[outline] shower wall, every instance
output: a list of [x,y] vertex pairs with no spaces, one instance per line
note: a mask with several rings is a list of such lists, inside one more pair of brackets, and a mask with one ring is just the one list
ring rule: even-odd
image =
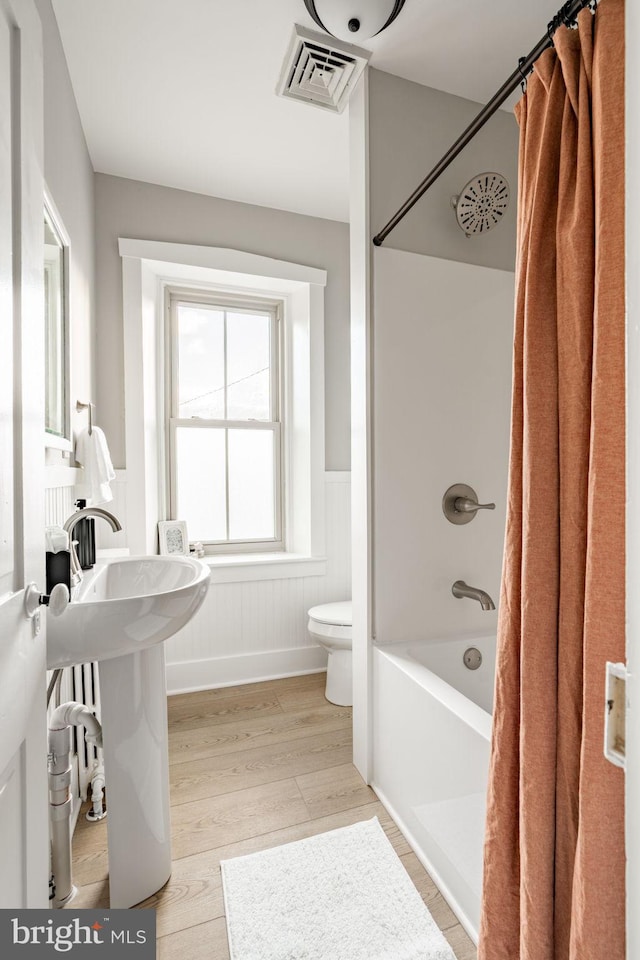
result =
[[[477,601],[453,598],[450,587],[458,578],[487,591],[498,604],[504,532],[509,444],[514,277],[511,272],[383,248],[376,250],[374,258],[373,377],[373,632],[378,643],[495,632],[496,611],[484,612]],[[481,502],[496,502],[495,511],[480,511],[468,525],[454,525],[446,519],[441,508],[444,492],[453,483],[466,483],[475,489]]]
[[[372,775],[372,638],[386,642],[479,630],[486,633],[495,627],[496,614],[482,612],[478,603],[451,597],[451,583],[460,578],[489,591],[497,602],[503,540],[509,428],[514,265],[515,261],[518,128],[512,113],[500,110],[377,250],[370,242],[480,110],[480,104],[370,68],[352,95],[349,106],[351,147],[351,327],[354,727],[354,762],[366,780]],[[499,171],[511,185],[512,203],[502,223],[482,238],[467,239],[458,226],[450,201],[473,176],[486,171]],[[473,485],[482,500],[496,500],[497,511],[480,514],[472,523],[455,528],[444,519],[440,504],[446,488],[457,481]]]
[[[518,127],[512,111],[499,110],[385,241],[384,246],[464,262],[510,270],[514,268],[516,244],[515,204],[517,184]],[[403,203],[480,110],[480,104],[372,68],[369,72],[369,124],[370,212],[371,234],[377,233]],[[473,176],[487,171],[497,171],[505,177],[511,188],[512,205],[503,222],[480,240],[466,238],[458,226],[451,209],[451,200]]]

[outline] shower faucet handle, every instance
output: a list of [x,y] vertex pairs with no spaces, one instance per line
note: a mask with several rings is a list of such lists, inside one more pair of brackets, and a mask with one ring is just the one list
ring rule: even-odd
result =
[[493,503],[481,504],[474,500],[468,497],[456,497],[454,503],[455,511],[463,513],[474,513],[479,510],[483,509],[490,510],[494,510],[496,505]]
[[473,488],[466,484],[456,483],[449,487],[443,496],[442,507],[445,516],[452,524],[465,524],[471,522],[476,515],[478,510],[495,510],[495,503],[479,504],[477,494]]

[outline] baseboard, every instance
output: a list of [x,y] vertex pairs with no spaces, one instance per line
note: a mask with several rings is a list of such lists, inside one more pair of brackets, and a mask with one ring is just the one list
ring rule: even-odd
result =
[[372,781],[370,785],[402,833],[423,866],[427,871],[443,896],[455,914],[468,935],[476,946],[478,945],[478,932],[450,889],[423,851],[404,820],[390,801],[376,783]]
[[167,690],[169,695],[228,686],[320,672],[326,671],[327,654],[325,650],[317,645],[300,648],[265,652],[229,657],[170,663],[166,664]]

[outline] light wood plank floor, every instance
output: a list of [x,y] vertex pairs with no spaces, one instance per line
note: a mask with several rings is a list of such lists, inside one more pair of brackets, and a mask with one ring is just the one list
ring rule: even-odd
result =
[[[460,960],[476,960],[476,949],[373,791],[365,785],[351,762],[351,709],[328,704],[323,695],[325,675],[320,674],[177,696],[169,698],[169,740],[171,783],[173,874],[164,888],[139,907],[157,909],[158,960],[229,960],[219,865],[223,859],[261,850],[377,816],[422,897]],[[106,821],[90,825],[81,814],[74,838],[74,880],[80,891],[72,904],[74,908],[108,906],[108,878]]]

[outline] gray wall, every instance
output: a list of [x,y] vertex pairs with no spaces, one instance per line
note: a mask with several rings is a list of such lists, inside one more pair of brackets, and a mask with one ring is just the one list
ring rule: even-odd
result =
[[[515,264],[518,127],[513,114],[499,111],[488,123],[385,241],[384,246],[459,261],[512,270]],[[385,225],[479,111],[479,104],[373,69],[370,73],[370,158],[371,228],[374,235]],[[450,201],[473,176],[486,171],[496,171],[505,176],[511,186],[511,205],[504,221],[484,237],[466,238],[458,226]]]
[[[50,0],[36,0],[43,27],[44,71],[44,127],[45,181],[70,239],[70,308],[71,364],[69,389],[72,412],[72,425],[76,432],[86,424],[86,414],[75,414],[75,400],[95,399],[94,357],[95,353],[95,264],[94,173],[85,140],[57,25]],[[49,461],[57,457],[50,454]]]
[[95,178],[96,201],[98,348],[98,418],[107,434],[115,467],[125,467],[122,288],[121,264],[117,244],[120,237],[228,247],[274,258],[292,261],[328,270],[325,306],[326,439],[326,467],[330,470],[348,470],[350,462],[349,311],[349,229],[348,224],[205,196],[141,182],[97,174]]

